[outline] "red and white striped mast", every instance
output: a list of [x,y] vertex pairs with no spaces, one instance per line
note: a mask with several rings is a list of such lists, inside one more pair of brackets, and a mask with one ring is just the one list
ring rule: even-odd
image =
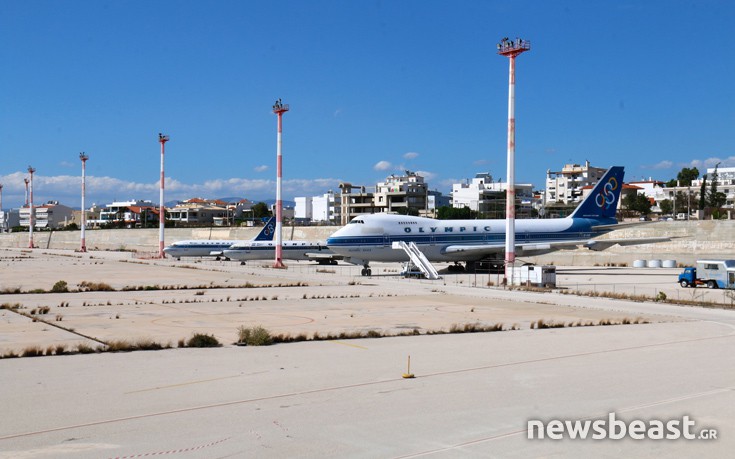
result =
[[30,166],[27,169],[30,175],[30,179],[29,181],[30,185],[29,192],[30,199],[29,204],[29,248],[34,248],[33,237],[33,233],[35,222],[34,216],[33,193],[33,175],[36,169]]
[[160,194],[159,198],[160,202],[159,207],[159,251],[158,258],[165,258],[164,247],[164,233],[165,217],[164,194],[164,157],[165,143],[169,140],[169,136],[159,133],[159,140],[161,147],[160,172]]
[[86,225],[86,210],[85,206],[86,184],[86,161],[88,160],[88,156],[83,152],[79,153],[79,157],[82,162],[82,183],[81,206],[81,217],[80,221],[81,225],[81,241],[80,252],[86,252],[86,239],[85,235]]
[[506,211],[505,276],[503,282],[507,284],[509,280],[512,285],[512,273],[515,260],[515,57],[530,49],[530,41],[516,38],[515,42],[504,38],[498,45],[498,54],[508,57],[510,61],[509,68],[508,124],[507,157],[507,178]]
[[273,112],[278,115],[277,132],[277,184],[276,207],[276,246],[274,268],[286,268],[282,261],[282,114],[289,110],[289,104],[282,104],[281,99],[278,99],[273,106]]
[[28,207],[29,203],[28,197],[29,187],[29,180],[28,178],[24,178],[25,190],[25,202],[24,206],[27,207]]

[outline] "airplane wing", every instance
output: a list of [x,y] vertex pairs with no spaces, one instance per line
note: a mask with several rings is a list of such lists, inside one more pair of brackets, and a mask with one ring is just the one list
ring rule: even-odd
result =
[[338,255],[333,253],[317,252],[308,252],[304,254],[307,258],[317,260],[325,260],[323,259],[332,260],[340,260],[345,258],[342,255]]
[[[592,239],[570,240],[539,243],[515,244],[517,254],[534,255],[539,255],[556,250],[567,249],[575,249],[581,246],[596,251],[604,250],[616,244],[623,246],[671,241],[669,237],[653,237],[649,238],[634,238],[598,240]],[[443,252],[446,254],[458,254],[462,253],[480,257],[493,254],[504,253],[505,249],[505,244],[484,244],[480,245],[451,245],[444,248]]]
[[616,244],[623,246],[643,244],[662,242],[667,242],[672,239],[668,237],[652,237],[648,238],[636,238],[614,239],[590,240],[583,245],[591,250],[598,251],[604,250]]

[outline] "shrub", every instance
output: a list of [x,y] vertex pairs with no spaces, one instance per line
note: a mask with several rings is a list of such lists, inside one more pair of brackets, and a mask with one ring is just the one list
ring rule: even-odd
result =
[[240,326],[238,329],[238,344],[245,344],[251,346],[260,346],[271,345],[273,342],[273,338],[268,330],[259,325],[251,327]]
[[80,291],[114,291],[114,289],[108,284],[104,282],[93,282],[83,281],[78,285]]
[[56,293],[61,293],[68,292],[68,285],[66,281],[62,280],[56,282],[53,286],[51,290],[51,292]]
[[209,335],[196,333],[187,341],[186,346],[189,347],[200,347],[198,348],[207,347],[220,347],[221,345],[217,339],[213,335]]

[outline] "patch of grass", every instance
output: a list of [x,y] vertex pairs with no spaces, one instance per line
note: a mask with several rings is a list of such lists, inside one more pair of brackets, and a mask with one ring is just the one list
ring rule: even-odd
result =
[[144,350],[158,350],[170,348],[171,346],[162,344],[154,341],[150,338],[139,338],[133,341],[127,340],[116,340],[108,342],[106,350],[110,352],[126,352]]
[[91,346],[85,343],[79,343],[77,346],[76,351],[82,354],[88,354],[98,352],[98,349],[94,348]]
[[21,354],[21,357],[35,357],[42,356],[44,355],[44,351],[38,346],[29,346],[24,349]]

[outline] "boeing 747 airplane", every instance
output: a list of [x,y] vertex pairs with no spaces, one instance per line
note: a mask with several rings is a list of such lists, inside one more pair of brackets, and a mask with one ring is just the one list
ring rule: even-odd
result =
[[[362,275],[371,275],[369,261],[394,262],[404,262],[409,260],[408,254],[402,250],[396,250],[392,247],[394,242],[414,243],[430,262],[466,262],[469,269],[477,262],[490,261],[501,264],[505,248],[505,219],[481,220],[439,220],[428,218],[381,213],[357,216],[346,226],[332,234],[327,240],[327,246],[350,263],[363,265]],[[623,184],[624,168],[617,166],[609,169],[592,190],[569,217],[550,219],[529,219],[515,220],[515,247],[517,255],[539,255],[561,249],[569,249],[583,246],[593,250],[603,250],[616,244],[631,245],[668,241],[668,238],[593,239],[614,229],[618,225],[615,215]]]
[[179,259],[182,257],[219,257],[223,255],[224,250],[235,244],[256,241],[272,241],[275,233],[275,217],[271,217],[257,236],[250,241],[226,240],[188,240],[176,242],[164,249],[164,253],[172,257]]
[[[327,248],[325,242],[305,241],[282,241],[282,258],[292,260],[310,260],[319,262],[319,264],[337,264],[336,260],[342,258]],[[224,256],[232,260],[238,260],[243,262],[247,260],[260,260],[273,259],[275,256],[275,243],[272,241],[262,241],[254,240],[252,241],[244,241],[233,245],[224,251]]]

